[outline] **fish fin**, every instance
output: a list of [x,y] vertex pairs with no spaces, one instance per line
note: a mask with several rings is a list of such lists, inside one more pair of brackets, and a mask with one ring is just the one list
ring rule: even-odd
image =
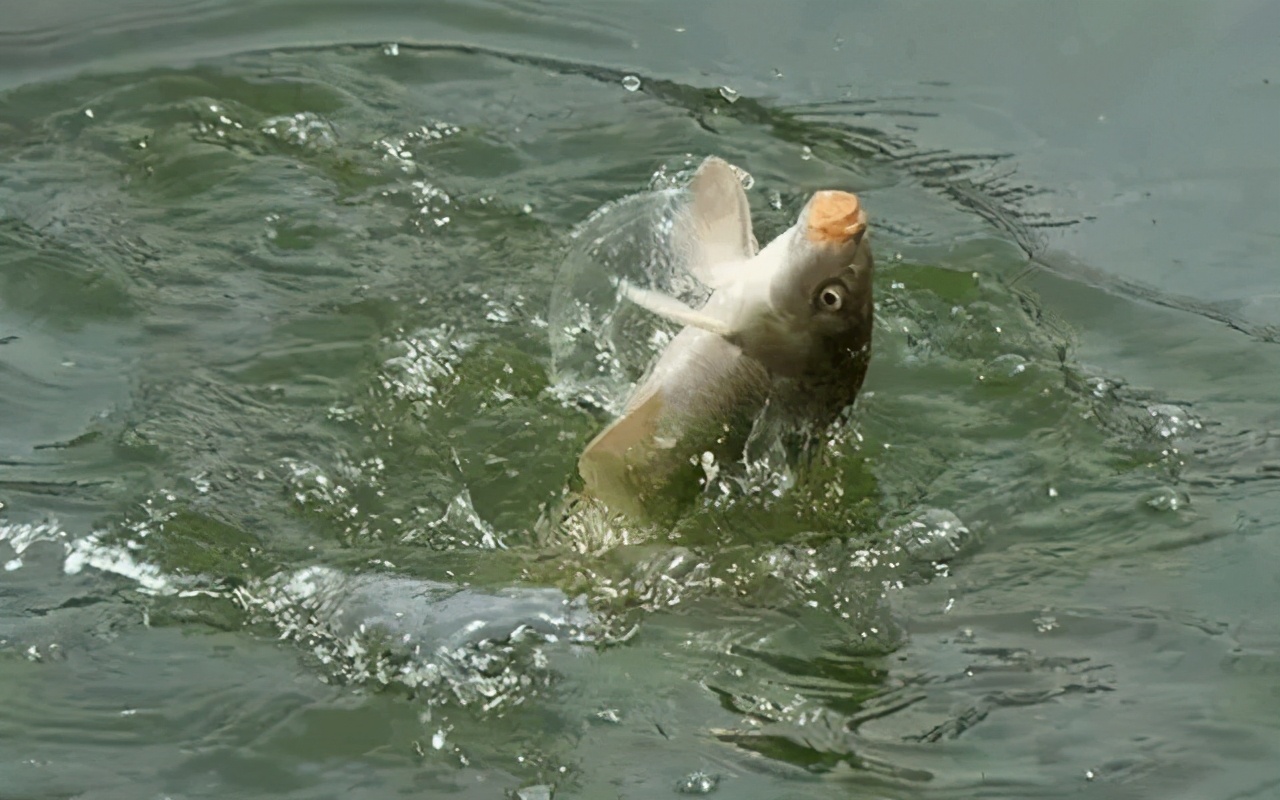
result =
[[620,281],[620,288],[623,295],[632,302],[661,317],[683,325],[699,328],[730,339],[735,332],[727,323],[704,312],[692,308],[683,302],[665,293],[637,287],[625,281]]
[[741,182],[734,168],[725,160],[712,156],[704,160],[691,181],[689,189],[692,196],[681,227],[690,273],[706,286],[716,288],[732,280],[739,265],[754,256],[759,248],[753,233],[749,204]]
[[655,387],[643,399],[631,404],[623,414],[590,442],[579,457],[578,468],[587,491],[614,508],[628,508],[636,502],[636,477],[630,473],[633,467],[643,469],[644,452],[656,446],[660,417],[664,407],[662,392]]
[[658,418],[664,405],[661,391],[654,386],[645,396],[630,404],[623,414],[592,440],[585,449],[579,460],[580,466],[584,461],[608,456],[622,459],[633,446],[655,438],[658,430]]

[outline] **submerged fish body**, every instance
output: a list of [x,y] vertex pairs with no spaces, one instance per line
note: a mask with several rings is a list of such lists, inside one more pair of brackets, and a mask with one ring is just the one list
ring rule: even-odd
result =
[[639,306],[685,326],[665,348],[629,400],[622,414],[587,446],[578,462],[586,491],[615,510],[639,516],[677,486],[696,487],[701,454],[709,452],[717,458],[735,457],[753,420],[766,402],[775,402],[800,419],[826,425],[857,397],[869,362],[873,311],[871,279],[873,268],[865,214],[856,195],[840,191],[819,191],[811,197],[794,224],[757,253],[746,196],[732,166],[713,156],[702,163],[690,185],[691,200],[675,229],[690,272],[713,292],[697,310],[668,295],[623,284],[623,293]]

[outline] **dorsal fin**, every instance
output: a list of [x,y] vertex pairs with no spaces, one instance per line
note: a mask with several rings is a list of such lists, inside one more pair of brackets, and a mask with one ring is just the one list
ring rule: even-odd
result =
[[737,173],[729,163],[712,155],[700,165],[689,186],[691,199],[679,229],[683,247],[687,254],[689,271],[707,287],[716,288],[726,283],[735,267],[756,254],[759,246],[753,234],[748,200]]

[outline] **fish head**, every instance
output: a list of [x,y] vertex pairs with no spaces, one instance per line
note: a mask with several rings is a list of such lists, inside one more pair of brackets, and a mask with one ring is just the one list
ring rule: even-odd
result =
[[745,292],[731,337],[748,354],[762,361],[773,373],[795,377],[838,367],[869,342],[873,310],[871,283],[873,260],[867,234],[867,217],[856,194],[833,190],[816,192],[803,209],[796,224],[770,243],[759,255],[753,281],[756,290]]
[[867,218],[856,195],[840,191],[816,192],[806,205],[787,239],[785,252],[770,283],[769,298],[773,311],[792,325],[810,328],[817,338],[826,338],[858,327],[869,311],[872,259],[867,237]]

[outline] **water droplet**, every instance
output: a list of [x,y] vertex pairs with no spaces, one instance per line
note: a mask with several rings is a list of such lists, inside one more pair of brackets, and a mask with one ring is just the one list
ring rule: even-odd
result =
[[754,187],[754,177],[747,171],[735,165],[732,165],[732,169],[742,185],[744,189],[748,191]]
[[718,476],[720,469],[719,465],[715,463],[715,458],[713,452],[707,451],[700,456],[699,462],[704,472],[706,484],[710,484],[714,482]]
[[638,91],[641,87],[641,79],[637,76],[628,74],[622,78],[622,86],[629,92],[633,92]]
[[383,45],[383,53],[388,56],[399,56],[399,47],[398,43],[388,43]]
[[93,119],[95,116],[93,109],[85,109],[84,113],[87,118]]
[[1157,421],[1157,431],[1162,438],[1170,438],[1180,435],[1185,427],[1198,430],[1203,426],[1188,410],[1169,404],[1157,404],[1148,407],[1147,411],[1150,416]]
[[1042,633],[1047,633],[1055,630],[1058,626],[1058,622],[1054,616],[1047,614],[1034,618],[1033,622],[1036,626],[1037,632]]
[[813,156],[811,147],[806,145],[807,146],[803,146],[801,154],[801,159],[806,161],[811,160]]
[[532,214],[533,208],[531,204],[526,203],[522,207],[522,211],[526,214]]
[[1030,365],[1025,358],[1016,354],[1006,354],[993,359],[983,366],[984,379],[991,379],[993,384],[1003,386],[1017,385],[1027,373]]
[[1167,487],[1159,490],[1145,502],[1148,506],[1159,511],[1177,511],[1190,503],[1190,496]]
[[[326,149],[336,144],[336,135],[331,125],[324,119],[310,112],[303,112],[292,115],[284,115],[271,118],[262,123],[260,130],[266,135],[290,145],[312,149]],[[227,123],[231,121],[225,118]]]
[[731,104],[737,102],[740,96],[737,91],[728,86],[723,85],[719,88],[719,92],[722,97]]
[[690,794],[708,794],[716,789],[720,780],[719,775],[709,774],[701,771],[697,771],[687,776],[677,783],[676,789],[679,793]]

